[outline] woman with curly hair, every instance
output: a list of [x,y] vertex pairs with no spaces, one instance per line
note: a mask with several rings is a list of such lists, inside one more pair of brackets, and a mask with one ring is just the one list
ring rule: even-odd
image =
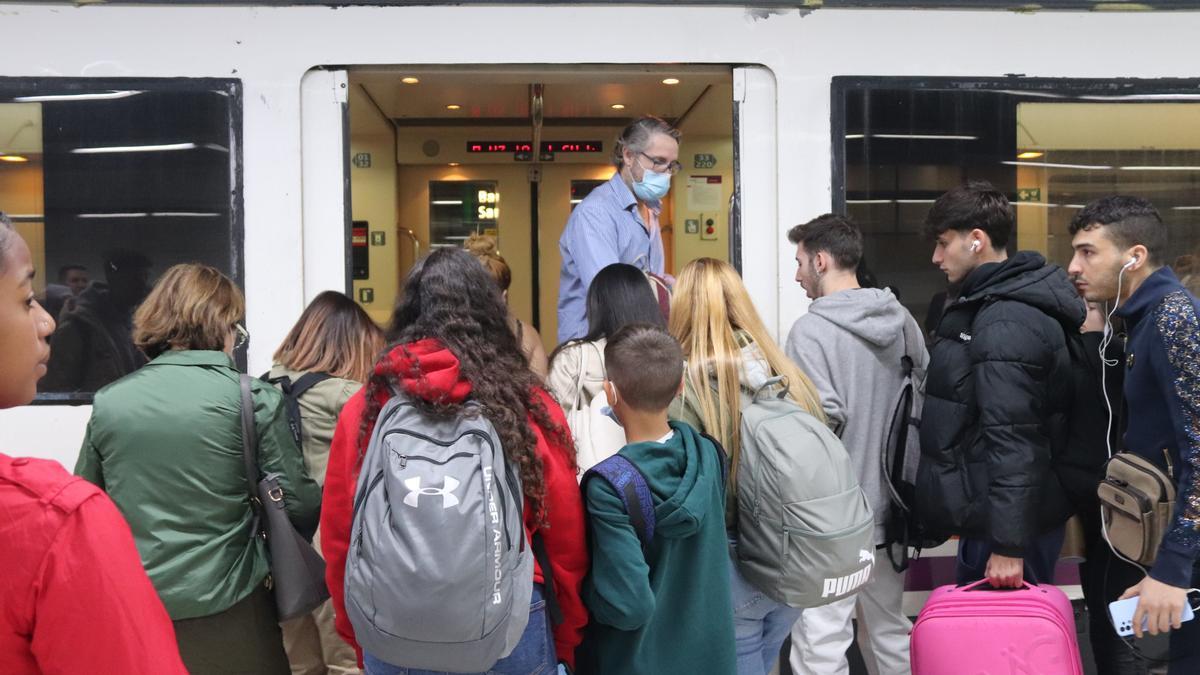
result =
[[[575,479],[574,454],[562,411],[532,373],[508,324],[508,313],[499,290],[485,268],[469,254],[459,249],[438,249],[411,272],[393,319],[391,348],[379,359],[365,388],[350,399],[339,418],[330,453],[321,520],[322,546],[327,562],[326,578],[334,601],[337,631],[361,653],[345,610],[344,577],[352,520],[354,492],[367,444],[379,413],[396,389],[403,392],[420,411],[432,417],[470,414],[467,406],[479,406],[496,431],[508,461],[520,476],[525,505],[523,509],[527,538],[540,533],[552,569],[553,589],[564,620],[552,629],[546,613],[545,580],[540,565],[535,566],[533,596],[527,629],[513,652],[490,668],[492,673],[527,673],[551,671],[558,661],[571,665],[587,618],[579,593],[588,565],[581,496]],[[379,661],[363,653],[367,674],[419,673]]]

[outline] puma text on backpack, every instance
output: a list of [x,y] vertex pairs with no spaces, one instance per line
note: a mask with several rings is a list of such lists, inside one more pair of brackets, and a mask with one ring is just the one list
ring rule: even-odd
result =
[[483,416],[432,418],[421,412],[405,397],[397,394],[385,405],[372,432],[357,485],[345,579],[346,610],[358,642],[371,656],[400,667],[458,672],[484,672],[515,648],[527,625],[532,588],[533,558],[523,527],[523,495],[516,469],[508,464],[493,425]]
[[783,380],[778,377],[768,380],[752,396],[743,394],[739,452],[735,476],[737,511],[737,554],[739,571],[752,584],[774,600],[796,608],[817,607],[850,596],[870,578],[874,557],[874,517],[845,448],[830,429],[789,400],[783,387],[776,396],[766,392]]

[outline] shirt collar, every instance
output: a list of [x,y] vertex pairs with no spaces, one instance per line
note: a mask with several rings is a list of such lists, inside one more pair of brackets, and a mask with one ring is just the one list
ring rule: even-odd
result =
[[1134,325],[1165,296],[1170,293],[1184,288],[1172,270],[1168,266],[1163,266],[1148,277],[1122,306],[1118,307],[1115,313]]
[[231,369],[235,368],[232,358],[223,351],[209,350],[171,350],[165,352],[146,365],[148,366],[161,365],[206,366],[223,366]]

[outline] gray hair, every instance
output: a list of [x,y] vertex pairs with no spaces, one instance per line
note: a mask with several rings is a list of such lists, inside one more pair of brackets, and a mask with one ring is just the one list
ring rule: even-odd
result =
[[663,119],[648,115],[635,120],[624,129],[614,145],[613,154],[611,159],[614,165],[619,169],[623,167],[623,150],[628,149],[635,153],[642,152],[648,147],[651,138],[656,134],[663,134],[678,142],[681,136],[681,132]]
[[16,236],[16,231],[12,221],[3,211],[0,211],[0,273],[4,272],[6,254],[8,249],[12,244]]

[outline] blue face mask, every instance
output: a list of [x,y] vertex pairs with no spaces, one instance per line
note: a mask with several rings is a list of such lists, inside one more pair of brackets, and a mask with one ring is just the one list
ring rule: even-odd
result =
[[670,173],[661,173],[645,169],[642,181],[633,181],[633,192],[641,201],[648,202],[661,200],[668,192],[670,188],[671,177]]

